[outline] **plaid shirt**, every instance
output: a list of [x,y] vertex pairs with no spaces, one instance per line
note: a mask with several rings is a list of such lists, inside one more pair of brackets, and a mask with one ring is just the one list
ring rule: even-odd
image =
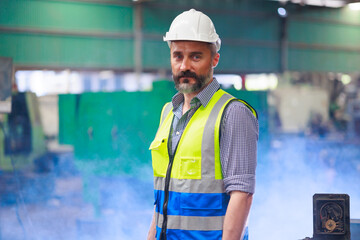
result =
[[[227,193],[236,190],[250,193],[254,193],[255,189],[255,173],[257,161],[257,145],[259,130],[258,121],[247,107],[239,101],[232,101],[225,109],[223,118],[220,127],[221,131],[220,136],[220,155],[224,184]],[[214,93],[220,88],[220,85],[214,77],[214,80],[193,98],[191,102],[191,108],[183,115],[182,113],[184,98],[183,94],[178,93],[173,97],[172,101],[174,117],[173,126],[171,134],[170,144],[173,154],[187,124],[198,108],[202,105],[206,107]]]

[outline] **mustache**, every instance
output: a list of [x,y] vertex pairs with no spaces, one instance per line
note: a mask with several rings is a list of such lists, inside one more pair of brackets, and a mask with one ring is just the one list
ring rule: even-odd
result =
[[177,75],[175,77],[177,80],[183,77],[189,77],[197,79],[199,78],[197,74],[194,72],[192,72],[189,70],[185,71],[182,71]]

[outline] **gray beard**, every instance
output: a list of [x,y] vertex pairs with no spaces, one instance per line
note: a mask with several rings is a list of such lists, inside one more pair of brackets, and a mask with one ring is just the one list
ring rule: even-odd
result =
[[186,77],[182,83],[180,83],[179,78],[179,76],[173,76],[174,81],[175,83],[175,87],[179,92],[184,94],[188,94],[200,91],[201,90],[212,80],[211,75],[211,71],[212,69],[210,67],[210,71],[205,75],[195,75],[195,73],[193,77],[196,81],[196,83],[194,84],[190,84]]

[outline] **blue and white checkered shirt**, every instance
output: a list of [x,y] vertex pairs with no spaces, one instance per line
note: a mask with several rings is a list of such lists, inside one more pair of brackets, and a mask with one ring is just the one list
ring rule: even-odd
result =
[[[220,144],[220,157],[225,188],[227,193],[236,190],[251,193],[255,193],[255,174],[257,162],[257,144],[259,132],[258,120],[254,116],[250,110],[242,103],[238,101],[232,101],[226,108],[224,112],[224,116],[221,123]],[[187,124],[200,105],[206,107],[214,93],[220,88],[220,85],[214,77],[214,80],[193,98],[191,102],[191,108],[183,115],[182,113],[184,98],[183,94],[177,93],[172,99],[174,118],[172,131],[171,144],[172,153],[174,153],[177,144]]]

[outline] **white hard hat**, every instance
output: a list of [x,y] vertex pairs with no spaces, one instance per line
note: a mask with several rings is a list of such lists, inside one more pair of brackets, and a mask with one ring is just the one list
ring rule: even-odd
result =
[[201,12],[194,9],[191,9],[182,13],[175,18],[172,23],[169,30],[164,37],[163,40],[168,42],[169,46],[171,41],[182,40],[196,41],[212,43],[216,45],[217,52],[220,49],[221,41],[210,18],[206,15]]

